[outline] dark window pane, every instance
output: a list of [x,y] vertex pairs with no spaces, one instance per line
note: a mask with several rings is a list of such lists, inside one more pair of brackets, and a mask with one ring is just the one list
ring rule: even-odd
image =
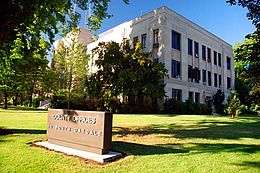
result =
[[208,71],[208,86],[211,86],[211,72]]
[[206,60],[206,46],[202,45],[202,59],[205,60]]
[[199,43],[198,42],[194,42],[194,49],[195,57],[198,58],[199,58]]
[[179,78],[180,76],[180,72],[181,68],[180,70],[181,66],[180,68],[180,62],[175,60],[172,60],[172,65],[171,74],[172,78]]
[[217,53],[218,52],[214,51],[214,65],[217,65]]
[[189,39],[188,40],[188,54],[192,56],[193,54],[193,40]]
[[195,96],[195,103],[200,103],[200,93],[197,93],[196,91]]
[[231,87],[231,78],[227,77],[227,89],[230,89]]
[[219,87],[221,87],[222,83],[222,77],[223,76],[219,75]]
[[218,53],[218,66],[220,66],[221,68],[222,57],[221,53]]
[[172,48],[178,50],[182,49],[181,48],[181,34],[175,31],[172,31]]
[[172,97],[173,99],[178,101],[182,101],[182,90],[178,89],[172,89]]
[[229,57],[227,57],[227,69],[230,70],[231,68],[231,58]]
[[218,76],[215,72],[214,75],[214,87],[218,87],[217,80],[218,82]]
[[146,48],[146,42],[147,34],[142,34],[141,39],[141,43],[143,48]]
[[210,62],[211,62],[211,49],[209,48],[207,48],[207,61]]
[[206,70],[202,70],[203,76],[203,83],[206,83]]

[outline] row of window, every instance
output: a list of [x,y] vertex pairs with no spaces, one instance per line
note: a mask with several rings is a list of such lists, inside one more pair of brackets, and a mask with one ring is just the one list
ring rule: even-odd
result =
[[[193,56],[193,47],[194,49],[194,51],[195,57],[199,58],[199,43],[188,38],[188,54]],[[172,31],[172,48],[177,50],[181,50],[181,34],[173,30]],[[211,57],[212,51],[211,53],[211,48],[207,47],[204,45],[202,45],[202,59],[206,61],[211,62]],[[158,48],[159,46],[159,29],[155,29],[154,31],[153,29],[153,46],[154,48]],[[221,67],[222,58],[222,54],[215,51],[213,51],[214,65],[217,65]],[[147,35],[146,33],[141,35],[141,43],[144,49],[145,47],[146,49]],[[226,60],[227,65],[227,69],[230,70],[231,68],[231,58],[229,57],[227,57],[227,62]],[[137,36],[133,38],[133,45],[135,46],[138,41],[138,36]],[[193,45],[194,42],[194,46]]]
[[[154,31],[153,29],[153,45],[154,49],[156,46],[158,49],[159,45],[159,29],[155,29]],[[145,33],[141,35],[141,43],[143,48],[146,48],[147,38],[147,34]],[[137,43],[139,40],[138,36],[137,36],[133,38],[133,46],[135,47]]]
[[[200,68],[195,67],[194,69],[193,67],[189,65],[188,68],[188,78],[189,82],[194,82],[199,83],[199,82],[201,79],[201,70],[198,69]],[[179,61],[173,60],[172,59],[171,73],[171,77],[174,78],[180,78],[181,74],[181,66]],[[208,84],[208,86],[212,86],[212,75],[210,71],[207,71],[203,69],[202,72],[202,80],[203,84],[209,83]],[[218,75],[217,73],[214,73],[214,87],[221,87],[222,85],[222,75]],[[231,88],[231,80],[228,76],[227,79],[227,89]]]
[[[182,101],[182,90],[180,89],[172,89],[172,98],[177,101]],[[190,100],[196,103],[200,103],[200,93],[196,92],[195,93],[193,92],[189,92],[189,100]]]
[[[188,55],[194,56],[193,55],[193,53],[196,58],[199,58],[199,53],[200,55],[199,48],[199,43],[195,41],[191,40],[193,39],[188,38]],[[173,30],[172,31],[172,48],[180,51],[181,49],[181,34]],[[204,45],[201,46],[202,52],[202,59],[206,61],[206,58],[208,62],[211,63],[212,53],[211,48],[207,47]],[[222,63],[222,54],[215,51],[214,52],[214,65],[217,65],[221,67]],[[227,69],[230,70],[231,68],[231,58],[229,57],[227,57]]]

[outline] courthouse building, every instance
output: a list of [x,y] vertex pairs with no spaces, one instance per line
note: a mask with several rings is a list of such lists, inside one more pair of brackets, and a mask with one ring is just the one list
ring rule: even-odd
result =
[[[103,33],[101,33],[96,41],[88,44],[88,50],[90,50],[97,46],[99,42],[107,42],[109,41],[122,42],[123,38],[127,38],[133,43],[140,41],[143,46],[145,52],[152,52],[154,60],[164,63],[168,71],[168,75],[164,80],[166,85],[165,90],[167,97],[176,99],[181,101],[185,101],[189,98],[196,102],[205,103],[205,100],[209,99],[220,89],[224,91],[226,98],[230,90],[230,89],[234,87],[234,81],[235,77],[232,46],[220,38],[196,24],[170,9],[166,7],[161,7],[130,21],[121,24]],[[91,67],[92,70],[95,71],[95,67]]]

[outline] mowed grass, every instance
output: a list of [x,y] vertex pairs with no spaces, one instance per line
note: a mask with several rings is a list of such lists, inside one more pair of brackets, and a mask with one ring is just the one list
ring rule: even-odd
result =
[[0,109],[0,172],[33,172],[66,172],[70,173],[77,172],[107,172],[134,172],[138,173],[179,172],[190,172],[207,173],[211,172],[228,173],[260,173],[260,117],[241,117],[238,119],[231,119],[227,117],[202,116],[198,115],[177,115],[173,116],[153,115],[114,115],[113,128],[113,150],[124,152],[127,156],[117,161],[105,165],[101,165],[74,157],[36,147],[32,147],[29,143],[33,141],[46,139],[47,112],[41,111],[17,111],[13,110],[5,111]]

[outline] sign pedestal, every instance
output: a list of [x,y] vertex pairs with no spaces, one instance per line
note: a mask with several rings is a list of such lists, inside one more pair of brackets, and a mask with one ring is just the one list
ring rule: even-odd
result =
[[61,152],[68,155],[75,156],[79,157],[84,159],[91,160],[95,161],[99,163],[104,163],[113,161],[123,156],[121,155],[123,154],[116,152],[110,151],[106,154],[101,155],[99,154],[94,153],[80,150],[68,147],[63,146],[50,143],[48,141],[44,141],[42,142],[36,142],[35,145],[46,148],[50,150],[57,151],[57,152]]

